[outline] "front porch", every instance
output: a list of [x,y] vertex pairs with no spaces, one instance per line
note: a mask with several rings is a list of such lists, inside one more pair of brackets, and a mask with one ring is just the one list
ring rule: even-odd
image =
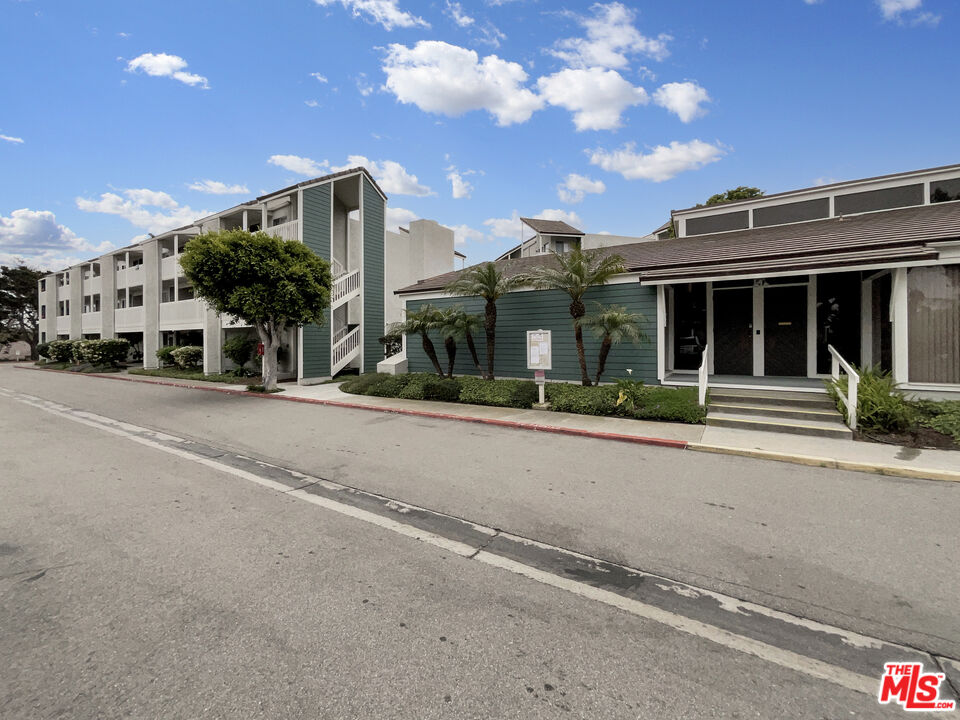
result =
[[[708,387],[713,388],[777,390],[816,393],[825,392],[824,379],[819,377],[812,378],[784,376],[764,376],[718,375],[708,375]],[[679,371],[669,371],[661,384],[672,386],[698,386],[697,372]]]

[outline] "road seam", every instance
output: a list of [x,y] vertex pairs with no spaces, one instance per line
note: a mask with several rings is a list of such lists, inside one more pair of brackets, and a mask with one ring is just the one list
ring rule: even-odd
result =
[[[865,674],[665,609],[585,581],[577,580],[517,560],[491,546],[499,540],[535,546],[567,558],[574,563],[581,560],[592,565],[597,572],[609,573],[611,567],[618,567],[642,579],[659,579],[669,585],[660,587],[685,597],[700,596],[734,604],[733,613],[760,607],[768,617],[788,617],[788,623],[833,636],[854,647],[891,649],[901,654],[918,653],[931,663],[937,662],[930,653],[818,623],[682,583],[506,533],[465,520],[363,491],[181,438],[62,405],[56,402],[0,388],[0,394],[72,421],[87,425],[241,478],[355,519],[361,520],[451,552],[608,605],[726,647],[858,692],[875,694],[878,680]],[[460,532],[467,531],[484,536],[483,541],[463,542],[369,510],[323,496],[322,491],[346,492],[366,501],[373,498],[395,513],[426,513],[435,518],[460,524]],[[224,462],[222,458],[249,463],[263,470],[287,475],[288,482],[298,481],[295,487]],[[199,453],[200,449],[222,452],[215,458]]]

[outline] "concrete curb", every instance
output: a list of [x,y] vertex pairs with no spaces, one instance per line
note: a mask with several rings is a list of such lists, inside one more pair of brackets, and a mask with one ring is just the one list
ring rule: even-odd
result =
[[509,428],[551,433],[680,449],[685,449],[689,441],[647,437],[538,424],[517,421],[456,415],[451,413],[372,405],[334,400],[326,400],[289,396],[285,396],[281,393],[264,394],[252,393],[246,390],[221,387],[209,387],[159,380],[149,380],[111,374],[85,373],[77,373],[65,370],[46,369],[37,367],[24,367],[19,369],[61,373],[90,377],[221,393],[252,398],[284,401],[381,412],[491,425]]
[[874,463],[840,460],[832,458],[778,452],[699,443],[688,443],[687,449],[694,451],[720,454],[735,455],[824,468],[854,471],[904,478],[960,482],[960,472],[925,468],[912,468]]
[[639,444],[710,453],[732,455],[817,467],[861,472],[901,478],[960,482],[960,472],[927,468],[912,468],[874,463],[840,460],[832,458],[708,444],[688,441],[610,433],[489,418],[472,417],[434,411],[397,408],[340,401],[287,396],[281,394],[255,394],[245,390],[221,387],[211,387],[161,380],[148,380],[135,377],[92,373],[76,373],[65,370],[46,369],[33,366],[15,366],[15,369],[54,372],[91,377],[221,393],[252,398],[320,405],[491,425],[509,428]]

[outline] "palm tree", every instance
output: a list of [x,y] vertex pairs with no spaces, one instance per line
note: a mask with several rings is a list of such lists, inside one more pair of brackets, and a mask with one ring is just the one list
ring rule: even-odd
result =
[[[473,334],[481,331],[483,327],[483,319],[480,315],[466,313],[460,305],[444,310],[444,323],[442,329],[446,341],[452,338],[454,343],[452,352],[456,353],[456,339],[465,338],[473,362],[480,375],[484,375],[473,338]],[[453,366],[453,358],[450,354],[448,345],[448,356],[450,360],[450,369],[449,374],[452,378]]]
[[429,331],[437,327],[438,319],[440,312],[435,306],[428,304],[420,305],[418,310],[412,312],[407,311],[406,319],[395,327],[395,331],[406,335],[420,334],[423,349],[441,378],[445,376],[437,356],[435,348],[429,337]]
[[604,306],[598,305],[595,312],[582,318],[581,324],[592,329],[597,336],[602,339],[595,382],[599,385],[601,376],[604,372],[607,359],[612,346],[619,343],[625,339],[638,343],[647,339],[640,326],[645,319],[642,314],[629,312],[624,306]]
[[494,378],[497,309],[496,301],[503,296],[517,289],[529,281],[522,275],[505,276],[495,262],[488,262],[463,270],[445,289],[450,294],[464,296],[479,296],[485,300],[484,327],[486,338],[487,371],[485,377],[488,381]]
[[610,278],[625,271],[623,259],[618,255],[607,255],[599,250],[591,250],[583,251],[577,248],[567,253],[554,254],[558,267],[541,267],[535,268],[530,278],[533,285],[540,289],[550,289],[563,291],[571,297],[569,309],[573,322],[582,383],[585,387],[591,385],[587,370],[581,324],[581,320],[587,312],[583,299],[588,287],[605,284]]

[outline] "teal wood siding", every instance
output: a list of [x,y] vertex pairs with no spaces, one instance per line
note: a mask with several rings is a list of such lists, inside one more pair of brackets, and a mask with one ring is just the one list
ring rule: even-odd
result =
[[[304,189],[302,215],[304,244],[321,257],[329,261],[331,257],[331,197],[332,185],[329,183]],[[325,321],[323,326],[307,325],[303,327],[303,367],[302,372],[304,379],[330,377],[331,339],[330,328],[331,320],[329,307],[325,312]]]
[[363,335],[363,352],[364,372],[372,372],[376,370],[377,363],[383,359],[383,347],[379,341],[384,331],[384,247],[385,225],[385,202],[365,175],[362,178],[363,206]]
[[[547,379],[579,381],[580,373],[568,296],[558,290],[511,293],[497,301],[496,372],[499,377],[532,377],[533,371],[526,368],[526,330],[552,330],[553,370],[547,372]],[[630,311],[644,315],[643,329],[648,339],[638,345],[627,342],[612,347],[601,381],[609,382],[616,378],[627,377],[626,368],[633,369],[632,377],[650,384],[658,384],[656,346],[656,288],[627,283],[590,288],[586,295],[588,313],[594,309],[594,303],[623,305]],[[414,309],[428,303],[438,307],[462,305],[467,312],[483,315],[485,303],[482,299],[473,297],[447,297],[430,300],[407,300],[407,308]],[[406,339],[410,372],[434,372],[433,367],[423,351],[420,338],[411,336]],[[587,367],[591,380],[595,377],[600,341],[585,327],[584,334]],[[454,373],[477,375],[465,341],[459,341]],[[437,332],[430,335],[442,366],[448,365],[442,339]],[[486,342],[482,331],[474,338],[481,364],[485,367]]]

